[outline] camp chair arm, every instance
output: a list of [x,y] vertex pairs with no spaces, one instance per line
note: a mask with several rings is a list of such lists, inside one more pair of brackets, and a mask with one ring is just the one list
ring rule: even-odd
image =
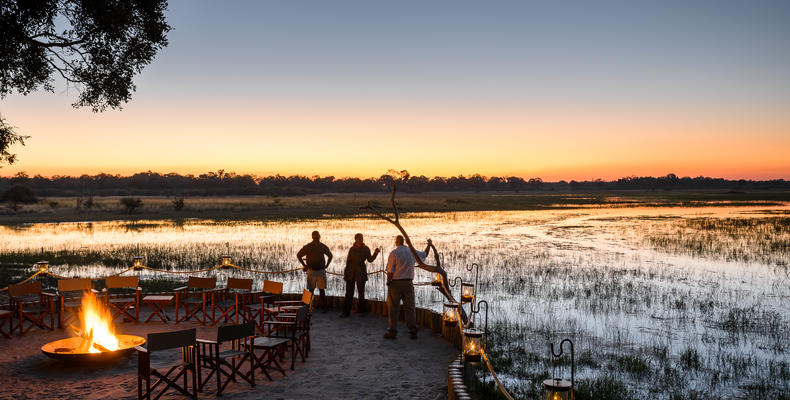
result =
[[197,343],[210,344],[216,344],[218,343],[214,340],[203,339],[197,338],[196,341]]
[[138,352],[143,353],[148,353],[148,350],[145,348],[141,346],[135,346],[134,349],[135,350]]
[[292,305],[303,305],[304,303],[300,300],[292,300],[290,301],[275,301],[274,304],[277,305],[283,306]]
[[187,290],[190,287],[186,286],[182,286],[184,287],[179,287],[174,289],[173,288],[174,292],[178,292]]

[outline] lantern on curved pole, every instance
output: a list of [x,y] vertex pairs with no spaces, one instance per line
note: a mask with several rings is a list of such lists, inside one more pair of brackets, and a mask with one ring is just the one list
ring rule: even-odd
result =
[[[463,344],[462,349],[463,361],[466,363],[476,363],[480,362],[486,347],[487,339],[488,308],[489,308],[487,301],[481,300],[475,305],[473,303],[470,311],[469,325],[471,327],[463,330]],[[485,304],[485,321],[483,330],[476,329],[473,322],[476,318],[476,315],[480,313],[480,306]]]
[[222,269],[228,269],[230,268],[232,264],[231,263],[232,259],[231,256],[226,254],[221,256],[221,262],[220,267],[221,265]]
[[35,264],[36,270],[37,268],[38,273],[48,273],[48,269],[49,265],[48,261],[41,260],[43,261],[36,262]]
[[144,268],[143,263],[143,257],[141,256],[137,256],[133,257],[133,265],[132,267],[134,271],[140,271]]
[[460,317],[460,304],[453,302],[444,302],[443,305],[443,323],[445,327],[454,327],[458,324]]
[[545,380],[542,385],[543,393],[541,399],[544,400],[573,400],[573,387],[575,378],[574,349],[573,342],[569,339],[565,339],[560,342],[559,353],[554,353],[553,343],[550,343],[550,350],[553,357],[558,358],[563,355],[563,345],[567,342],[570,347],[571,369],[571,380],[569,381],[559,377]]
[[462,282],[461,289],[461,302],[466,303],[474,302],[474,300],[476,297],[476,290],[478,282],[479,276],[479,264],[475,263],[471,263],[473,264],[466,266],[467,271],[471,272],[474,268],[475,272],[475,276],[474,283],[468,282]]

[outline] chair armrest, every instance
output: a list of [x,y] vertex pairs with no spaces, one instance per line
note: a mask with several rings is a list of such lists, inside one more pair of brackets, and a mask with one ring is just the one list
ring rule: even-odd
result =
[[91,292],[94,294],[98,294],[101,292],[95,289],[91,289]]
[[141,346],[135,346],[134,349],[135,350],[138,352],[144,353],[148,353],[148,350],[145,348]]
[[274,304],[277,305],[298,305],[305,304],[300,300],[293,300],[291,301],[275,301]]
[[292,321],[264,321],[263,324],[266,325],[274,325],[287,326],[296,325],[296,322]]
[[51,298],[55,298],[59,297],[59,295],[55,293],[43,292],[42,290],[41,295],[47,296]]
[[196,341],[197,343],[212,344],[217,344],[217,342],[213,340],[203,339],[198,338]]
[[183,291],[188,289],[188,286],[182,286],[184,287],[180,287],[173,289],[175,293],[176,292]]

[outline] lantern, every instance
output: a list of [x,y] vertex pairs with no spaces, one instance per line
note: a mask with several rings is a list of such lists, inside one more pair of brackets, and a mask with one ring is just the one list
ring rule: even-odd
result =
[[133,268],[135,271],[139,271],[143,269],[143,257],[139,256],[137,256],[133,258]]
[[463,356],[464,362],[473,363],[480,362],[483,351],[483,332],[475,329],[465,329],[463,332],[464,336],[463,343]]
[[573,400],[573,391],[572,384],[570,381],[557,378],[553,379],[544,380],[542,386],[543,388],[543,394],[541,398],[543,400]]
[[459,320],[460,310],[460,304],[451,302],[447,302],[443,304],[443,320],[444,326],[451,327],[456,326]]
[[432,282],[431,284],[434,286],[442,286],[442,281],[443,281],[442,277],[440,273],[437,273],[435,278]]
[[39,273],[47,273],[49,264],[48,261],[40,261],[35,264],[35,265]]
[[574,348],[573,342],[569,339],[565,339],[560,342],[559,352],[555,353],[553,343],[550,343],[550,351],[553,357],[558,358],[563,355],[563,345],[567,342],[570,347],[571,375],[570,381],[559,378],[550,379],[543,381],[542,387],[543,391],[542,398],[544,400],[573,400],[573,387],[575,379],[575,371]]
[[461,301],[464,303],[469,303],[474,299],[475,295],[475,285],[471,283],[461,282]]
[[228,269],[232,265],[231,262],[231,256],[227,255],[223,255],[222,257],[221,255],[221,267],[224,269]]

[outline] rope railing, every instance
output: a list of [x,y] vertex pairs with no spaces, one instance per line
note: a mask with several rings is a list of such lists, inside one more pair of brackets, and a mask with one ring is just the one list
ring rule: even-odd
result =
[[[224,264],[198,270],[182,271],[177,271],[155,268],[141,265],[136,267],[130,267],[119,272],[102,277],[94,277],[90,279],[101,280],[111,277],[119,276],[127,272],[132,271],[138,268],[160,273],[171,274],[195,274],[209,272],[219,269],[226,268],[232,268],[247,272],[259,274],[283,274],[295,272],[305,269],[300,267],[279,271],[267,271],[256,269],[248,268],[231,264]],[[23,284],[40,275],[45,275],[50,276],[56,279],[69,279],[69,277],[59,275],[49,270],[38,270],[32,275],[21,281],[16,283],[16,285]],[[386,273],[386,270],[376,270],[378,271],[368,272],[367,275]],[[328,274],[339,276],[344,276],[344,274],[331,271],[327,271]],[[8,287],[0,288],[0,292],[8,291]]]

